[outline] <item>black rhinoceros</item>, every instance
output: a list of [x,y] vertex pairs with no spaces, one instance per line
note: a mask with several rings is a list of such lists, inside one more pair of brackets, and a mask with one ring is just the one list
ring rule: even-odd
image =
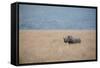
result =
[[72,43],[81,43],[81,42],[80,38],[77,38],[70,36],[66,37],[64,37],[64,42],[67,43],[71,44]]

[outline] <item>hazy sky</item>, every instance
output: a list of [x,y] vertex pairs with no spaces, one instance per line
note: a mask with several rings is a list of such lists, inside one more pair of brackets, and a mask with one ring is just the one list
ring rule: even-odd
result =
[[96,25],[96,9],[90,8],[83,8],[67,7],[61,7],[51,6],[47,6],[31,5],[19,5],[19,25],[20,29],[95,29]]

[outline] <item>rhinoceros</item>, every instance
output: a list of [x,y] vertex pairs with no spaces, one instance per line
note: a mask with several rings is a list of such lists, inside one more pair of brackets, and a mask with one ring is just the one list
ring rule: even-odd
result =
[[77,38],[70,36],[66,37],[64,37],[64,42],[67,43],[71,44],[72,43],[81,43],[81,42],[80,38]]

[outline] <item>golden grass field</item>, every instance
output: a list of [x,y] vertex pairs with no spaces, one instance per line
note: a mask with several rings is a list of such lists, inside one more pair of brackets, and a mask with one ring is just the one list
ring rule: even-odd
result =
[[[91,60],[96,59],[96,34],[95,30],[20,30],[19,35],[19,62],[20,64],[27,63],[34,63],[49,62],[66,61],[84,60]],[[72,35],[74,37],[79,37],[81,39],[81,43],[72,44],[64,43],[63,37],[68,36],[68,35]]]

